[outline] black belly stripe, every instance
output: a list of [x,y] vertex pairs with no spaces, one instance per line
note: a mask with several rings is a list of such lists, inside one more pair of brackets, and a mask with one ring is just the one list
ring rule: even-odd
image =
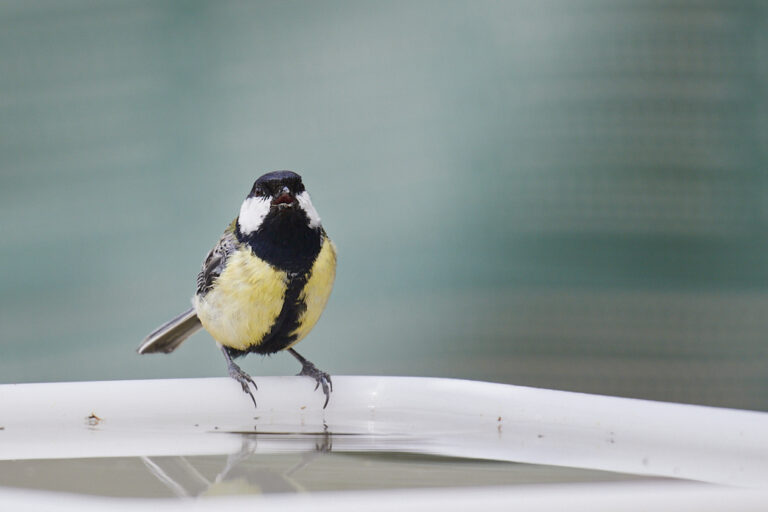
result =
[[309,276],[305,273],[291,278],[285,293],[283,305],[279,314],[269,331],[260,342],[253,345],[244,350],[233,349],[228,347],[227,350],[231,357],[235,358],[240,357],[252,352],[263,354],[271,354],[283,350],[298,338],[294,333],[299,326],[299,321],[307,307],[305,302],[299,298]]

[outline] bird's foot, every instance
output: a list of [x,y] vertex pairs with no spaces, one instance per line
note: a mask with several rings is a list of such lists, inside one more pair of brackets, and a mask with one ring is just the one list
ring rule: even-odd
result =
[[325,397],[325,402],[322,408],[326,408],[330,395],[333,389],[331,378],[329,374],[320,370],[312,363],[307,361],[308,362],[302,364],[302,370],[296,375],[301,376],[307,376],[313,378],[316,382],[315,391],[321,386]]
[[330,395],[333,389],[331,378],[329,374],[320,370],[312,363],[302,356],[292,348],[288,348],[288,352],[292,354],[302,365],[302,370],[296,375],[301,376],[308,376],[314,379],[316,382],[315,391],[321,386],[326,399],[323,408],[326,408]]
[[253,386],[254,389],[258,389],[251,376],[243,370],[236,364],[230,361],[228,367],[229,376],[235,380],[241,385],[243,392],[249,395],[255,407],[257,407],[254,395],[250,389],[249,384]]
[[250,389],[249,384],[253,385],[253,389],[258,389],[251,376],[240,368],[233,360],[232,356],[228,348],[224,346],[219,346],[225,358],[227,365],[229,376],[235,380],[241,385],[243,392],[249,395],[255,407],[257,407],[254,395]]

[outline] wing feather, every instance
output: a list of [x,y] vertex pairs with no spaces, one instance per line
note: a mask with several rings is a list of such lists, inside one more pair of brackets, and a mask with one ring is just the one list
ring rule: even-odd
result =
[[213,286],[215,281],[221,274],[225,268],[230,255],[236,250],[238,242],[235,232],[236,226],[236,218],[228,227],[218,242],[208,254],[204,262],[201,270],[197,277],[197,295],[203,297]]

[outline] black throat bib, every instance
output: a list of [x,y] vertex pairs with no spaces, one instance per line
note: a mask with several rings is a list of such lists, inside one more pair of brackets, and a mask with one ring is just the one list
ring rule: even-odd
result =
[[240,241],[248,244],[255,255],[275,267],[293,274],[304,274],[308,272],[320,251],[321,245],[321,228],[311,228],[308,224],[308,219],[303,210],[294,208],[289,210],[278,211],[271,211],[265,218],[258,230],[247,235],[242,235],[238,229],[238,237]]

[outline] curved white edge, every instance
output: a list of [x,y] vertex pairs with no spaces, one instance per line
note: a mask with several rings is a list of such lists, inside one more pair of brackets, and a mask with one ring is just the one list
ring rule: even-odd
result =
[[[227,378],[0,385],[0,456],[2,460],[55,458],[233,453],[242,447],[241,433],[333,434],[334,451],[381,449],[554,465],[685,479],[759,489],[768,489],[768,414],[756,412],[656,402],[451,379],[337,376],[328,409],[322,410],[323,396],[309,379],[298,377],[256,377],[258,410],[235,382]],[[257,450],[270,451],[268,439]],[[301,435],[293,446],[302,450]],[[275,449],[284,449],[275,436]],[[306,438],[307,450],[315,443]]]
[[479,510],[486,512],[518,510],[529,512],[559,512],[564,510],[598,512],[665,512],[764,512],[768,503],[768,492],[689,484],[662,482],[653,484],[643,483],[620,483],[580,484],[451,489],[430,489],[383,491],[329,492],[306,494],[290,494],[235,496],[188,499],[121,499],[42,492],[21,491],[0,488],[0,505],[6,510],[17,512],[52,510],[60,512],[102,512],[106,510],[117,512],[152,509],[161,512],[200,512],[228,510],[258,510],[262,512],[360,512],[390,512],[394,510],[456,512]]

